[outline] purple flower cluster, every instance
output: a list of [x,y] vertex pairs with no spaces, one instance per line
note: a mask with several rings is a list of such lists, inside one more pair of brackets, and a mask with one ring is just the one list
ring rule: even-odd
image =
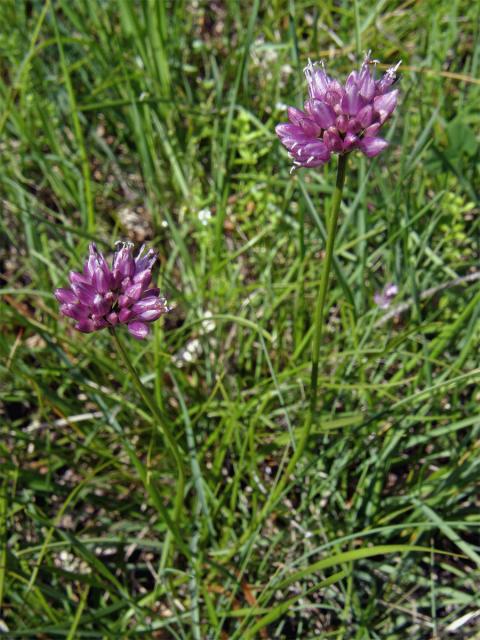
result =
[[355,149],[359,150],[369,157],[374,157],[387,147],[388,143],[377,135],[380,128],[392,114],[397,104],[398,90],[392,90],[392,86],[396,79],[396,72],[400,63],[388,69],[379,80],[375,80],[372,68],[375,64],[368,53],[359,71],[352,71],[348,77],[344,86],[327,75],[323,63],[315,64],[309,63],[305,70],[308,85],[309,97],[304,106],[304,111],[291,107],[287,108],[290,122],[277,125],[276,132],[282,143],[288,150],[293,160],[294,167],[317,167],[327,162],[333,153],[345,154]]
[[374,295],[374,302],[379,308],[384,310],[389,308],[392,301],[398,293],[398,288],[396,284],[392,283],[387,283],[381,292],[376,292]]
[[145,338],[149,332],[149,324],[170,310],[161,294],[158,288],[149,288],[152,280],[152,268],[157,259],[156,253],[152,249],[146,252],[143,245],[135,258],[132,253],[132,246],[128,243],[120,243],[112,262],[112,269],[100,251],[91,243],[89,249],[89,255],[84,265],[82,273],[69,272],[70,288],[60,288],[55,290],[55,296],[61,304],[61,313],[76,320],[75,328],[82,332],[88,333],[125,323],[131,335],[139,340]]

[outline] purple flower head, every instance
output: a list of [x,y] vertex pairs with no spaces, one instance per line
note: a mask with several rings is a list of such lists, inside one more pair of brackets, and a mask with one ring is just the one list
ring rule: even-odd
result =
[[71,272],[69,276],[70,288],[60,288],[55,290],[55,296],[61,305],[60,310],[63,315],[73,318],[76,322],[75,329],[88,333],[108,327],[113,327],[118,324],[126,324],[131,335],[138,339],[144,339],[149,334],[149,323],[153,322],[169,310],[165,299],[161,296],[158,288],[151,287],[152,269],[157,257],[153,250],[146,251],[143,245],[135,258],[132,254],[132,245],[128,243],[119,243],[110,268],[106,260],[93,242],[89,248],[89,255],[84,265],[82,273]]
[[376,292],[374,295],[374,301],[377,306],[381,309],[388,309],[392,301],[398,293],[398,288],[396,284],[392,283],[387,283],[381,292]]
[[392,88],[400,62],[387,70],[379,80],[375,80],[375,65],[377,61],[371,59],[368,53],[359,71],[352,71],[343,85],[327,75],[323,62],[314,65],[310,60],[304,71],[307,80],[309,96],[304,106],[304,111],[292,107],[288,108],[289,122],[277,125],[276,132],[282,143],[288,150],[293,160],[293,170],[297,167],[315,167],[325,164],[330,158],[332,153],[346,154],[357,148],[368,157],[374,157],[389,145],[384,139],[378,136],[379,129],[392,114],[397,104],[398,90]]

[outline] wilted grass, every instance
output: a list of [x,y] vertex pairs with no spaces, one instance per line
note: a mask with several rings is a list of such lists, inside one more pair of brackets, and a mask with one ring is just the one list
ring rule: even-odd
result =
[[[381,639],[473,637],[478,630],[480,549],[478,542],[480,285],[479,180],[479,13],[475,3],[459,2],[224,2],[27,2],[8,0],[1,4],[0,147],[2,210],[1,350],[2,466],[0,587],[1,629],[8,638],[362,638]],[[335,166],[289,176],[289,162],[274,134],[274,125],[285,118],[284,103],[301,105],[305,91],[301,70],[308,58],[326,57],[332,73],[345,74],[367,48],[388,65],[402,59],[401,104],[389,128],[390,148],[373,162],[351,156],[320,363],[320,412],[303,458],[281,498],[261,524],[257,520],[298,438],[308,406],[311,314],[318,285]],[[81,336],[59,314],[51,289],[65,283],[68,270],[79,268],[91,238],[108,252],[117,239],[128,239],[155,245],[161,257],[159,281],[175,308],[149,342],[124,341],[145,384],[169,418],[188,465],[185,511],[179,532],[168,533],[163,512],[174,510],[175,467],[156,423],[117,361],[108,332]],[[372,295],[390,281],[399,285],[398,314],[377,310]]]

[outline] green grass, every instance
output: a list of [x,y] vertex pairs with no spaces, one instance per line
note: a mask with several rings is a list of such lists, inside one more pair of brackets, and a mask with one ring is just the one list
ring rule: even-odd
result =
[[[0,255],[0,464],[0,630],[7,638],[312,639],[390,640],[476,637],[480,630],[479,476],[480,284],[480,173],[480,13],[477,4],[462,0],[281,2],[49,1],[6,0],[0,4],[0,189],[2,200]],[[345,76],[367,48],[388,65],[402,58],[401,103],[387,128],[391,147],[374,161],[350,156],[320,360],[319,411],[305,452],[281,496],[261,523],[258,518],[298,440],[308,409],[311,321],[325,246],[325,221],[335,181],[335,161],[322,169],[289,175],[289,161],[273,131],[285,117],[284,104],[301,105],[306,92],[302,69],[308,59],[327,58],[330,73]],[[69,269],[79,269],[92,238],[108,253],[118,238],[149,242],[160,252],[159,282],[174,308],[145,343],[122,339],[145,385],[168,418],[186,463],[187,483],[180,529],[169,532],[164,514],[174,516],[176,466],[159,427],[118,360],[109,333],[79,335],[59,312],[51,290],[65,284]],[[401,312],[388,318],[373,304],[373,293],[389,282],[398,283]],[[198,217],[205,207],[213,213],[206,225]]]

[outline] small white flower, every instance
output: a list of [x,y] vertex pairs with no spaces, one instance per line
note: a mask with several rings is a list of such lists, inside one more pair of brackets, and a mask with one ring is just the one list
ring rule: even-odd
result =
[[210,333],[214,330],[216,325],[214,321],[210,319],[213,315],[211,311],[207,310],[204,315],[205,320],[202,323],[202,333]]
[[207,225],[212,216],[212,211],[208,208],[202,208],[198,213],[198,219],[203,226]]
[[185,347],[178,352],[173,358],[174,361],[177,367],[181,368],[186,364],[196,362],[202,353],[202,346],[198,338],[194,338],[187,343]]

